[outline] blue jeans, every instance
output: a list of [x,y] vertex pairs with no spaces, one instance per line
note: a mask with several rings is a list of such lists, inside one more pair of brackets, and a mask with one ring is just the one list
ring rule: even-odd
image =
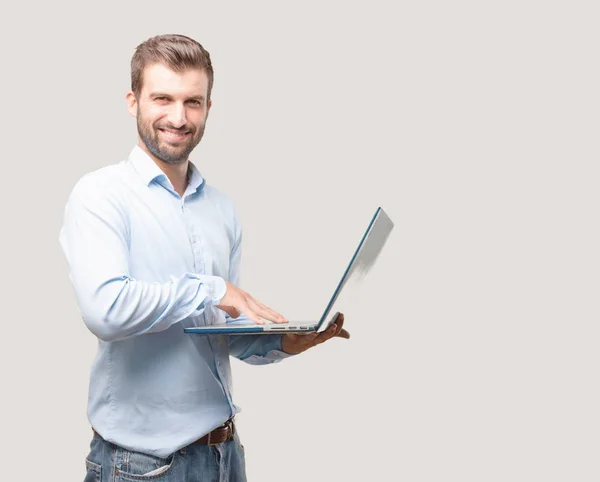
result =
[[234,438],[219,445],[191,444],[165,458],[161,458],[137,452],[127,450],[104,440],[100,436],[95,434],[90,445],[90,452],[86,460],[86,476],[83,482],[123,482],[142,481],[167,482],[246,482],[244,451],[236,432]]

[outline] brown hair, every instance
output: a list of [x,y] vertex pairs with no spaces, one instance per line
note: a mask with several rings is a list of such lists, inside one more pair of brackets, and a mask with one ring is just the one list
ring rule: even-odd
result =
[[208,75],[208,100],[210,100],[214,74],[209,53],[196,41],[183,35],[175,34],[168,34],[153,37],[140,44],[136,49],[131,61],[131,89],[137,98],[142,88],[144,70],[146,66],[156,63],[163,64],[176,72],[181,73],[188,69],[201,69]]

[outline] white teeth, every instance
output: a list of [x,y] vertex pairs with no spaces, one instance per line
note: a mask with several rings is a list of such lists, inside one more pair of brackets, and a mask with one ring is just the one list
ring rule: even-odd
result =
[[182,137],[187,133],[176,133],[165,130],[162,130],[162,132],[172,137]]

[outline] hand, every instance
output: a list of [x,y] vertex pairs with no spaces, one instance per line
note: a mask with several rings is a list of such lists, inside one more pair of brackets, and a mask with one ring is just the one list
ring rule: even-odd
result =
[[284,334],[281,341],[282,351],[288,354],[298,354],[324,342],[332,338],[337,337],[348,339],[350,338],[350,333],[343,328],[344,316],[340,313],[333,324],[328,329],[321,333],[295,334]]
[[249,294],[236,286],[226,281],[226,292],[217,308],[221,309],[233,318],[239,317],[242,313],[257,324],[262,324],[266,323],[261,318],[277,323],[285,323],[289,321],[278,313],[255,299]]

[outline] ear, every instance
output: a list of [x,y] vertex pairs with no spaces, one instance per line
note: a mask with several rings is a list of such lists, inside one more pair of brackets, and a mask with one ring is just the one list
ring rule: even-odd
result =
[[209,100],[207,104],[207,109],[206,116],[207,118],[210,111],[210,109],[212,105],[212,100]]
[[126,95],[127,107],[128,111],[133,117],[137,117],[137,111],[138,107],[137,100],[134,93],[130,90]]

